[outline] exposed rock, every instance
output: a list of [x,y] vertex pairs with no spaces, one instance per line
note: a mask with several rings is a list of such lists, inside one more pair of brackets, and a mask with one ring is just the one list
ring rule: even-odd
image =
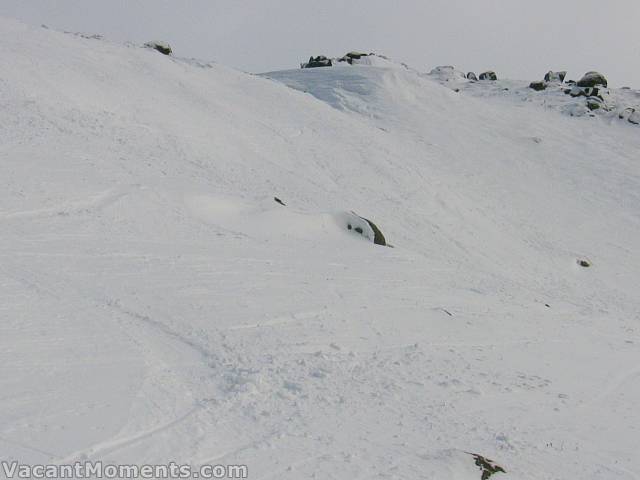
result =
[[532,82],[528,87],[536,91],[542,91],[546,89],[547,87],[547,83],[542,81],[535,81],[537,82]]
[[607,79],[599,72],[592,71],[587,73],[576,83],[580,87],[594,87],[598,85],[602,86],[607,87],[608,85]]
[[587,268],[591,266],[591,262],[585,259],[578,259],[577,261],[578,265],[582,267]]
[[466,78],[473,81],[477,81],[478,79],[475,73],[473,72],[468,72],[466,76]]
[[553,72],[555,71],[549,71],[546,75],[545,73],[544,80],[547,82],[557,82],[561,83],[563,82],[567,72],[565,71]]
[[311,56],[308,62],[301,65],[301,68],[312,68],[325,67],[329,67],[333,65],[332,60],[325,56],[321,55],[316,57]]
[[278,203],[283,206],[287,206],[286,205],[282,200],[277,197],[274,197],[274,201],[277,203]]
[[374,244],[385,246],[387,245],[386,240],[384,236],[380,230],[373,222],[368,219],[361,217],[362,218],[367,222],[373,231],[374,233]]
[[491,71],[488,71],[481,73],[479,77],[479,80],[486,80],[493,81],[497,80],[497,76],[495,72]]
[[145,43],[145,47],[154,49],[165,55],[171,55],[172,53],[172,49],[170,45],[168,43],[160,41],[152,41]]
[[477,454],[469,453],[475,460],[475,464],[479,467],[482,473],[481,480],[487,480],[493,475],[499,472],[506,473],[506,472],[501,466],[497,465],[494,461],[483,456]]

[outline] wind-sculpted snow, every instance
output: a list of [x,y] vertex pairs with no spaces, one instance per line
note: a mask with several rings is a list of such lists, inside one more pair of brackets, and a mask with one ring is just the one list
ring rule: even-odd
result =
[[[638,129],[623,122],[568,117],[510,95],[458,93],[413,70],[358,65],[271,73],[265,78],[135,47],[37,29],[0,18],[0,460],[57,464],[84,459],[123,463],[248,464],[251,479],[482,478],[475,454],[505,469],[492,478],[632,479],[640,476],[637,442],[640,346],[637,287],[640,283],[640,186]],[[374,220],[395,248],[382,248],[354,230],[372,235],[359,217]]]

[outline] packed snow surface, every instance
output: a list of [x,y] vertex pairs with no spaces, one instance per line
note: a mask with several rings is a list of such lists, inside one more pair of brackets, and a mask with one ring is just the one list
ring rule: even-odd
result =
[[[66,463],[82,459],[127,463],[247,464],[250,479],[480,479],[481,472],[467,451],[488,457],[507,470],[492,479],[640,479],[640,295],[640,129],[604,118],[577,118],[514,97],[457,92],[414,70],[361,65],[248,75],[217,65],[164,56],[156,51],[39,29],[0,19],[0,459],[32,463]],[[345,226],[358,215],[376,222],[393,248],[379,246]]]

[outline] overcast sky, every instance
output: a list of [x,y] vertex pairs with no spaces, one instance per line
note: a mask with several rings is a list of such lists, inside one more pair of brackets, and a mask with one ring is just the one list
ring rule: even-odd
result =
[[37,25],[46,24],[55,29],[100,33],[113,40],[143,42],[153,39],[166,40],[171,44],[176,55],[212,60],[250,72],[260,72],[297,67],[312,54],[341,55],[351,50],[372,51],[385,54],[424,72],[438,65],[453,65],[468,72],[493,69],[502,77],[527,80],[540,79],[548,69],[569,70],[569,77],[576,79],[588,70],[598,70],[605,74],[613,86],[630,86],[640,89],[640,0],[263,0],[0,0],[0,15],[12,17]]

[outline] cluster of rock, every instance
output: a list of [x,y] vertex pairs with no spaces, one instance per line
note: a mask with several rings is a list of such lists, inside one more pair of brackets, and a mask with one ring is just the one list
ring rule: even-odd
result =
[[608,79],[602,74],[595,71],[588,72],[578,81],[569,80],[565,82],[566,72],[557,72],[549,71],[545,76],[543,81],[532,82],[529,87],[536,91],[542,91],[551,87],[555,87],[570,97],[577,99],[585,99],[581,103],[569,105],[566,111],[573,116],[582,115],[586,112],[616,112],[619,119],[625,120],[634,125],[640,125],[640,107],[620,106],[620,95],[612,95],[608,88]]
[[[564,93],[573,97],[585,97],[586,101],[585,105],[591,111],[600,109],[607,110],[609,109],[603,96],[604,90],[608,86],[608,82],[605,76],[598,72],[588,72],[577,82],[570,80],[565,84],[571,87],[563,89]],[[550,70],[545,76],[543,81],[535,81],[528,86],[535,91],[542,91],[554,85],[563,85],[566,75],[566,71],[555,72]]]
[[482,73],[478,76],[473,72],[469,72],[466,74],[466,78],[471,81],[495,81],[497,80],[497,76],[495,72],[493,71],[487,71]]
[[603,94],[608,85],[607,79],[601,74],[597,72],[587,72],[582,78],[581,80],[574,84],[569,88],[565,89],[564,92],[572,97],[586,97],[586,106],[591,110],[597,110],[601,109],[608,110],[607,106],[604,99]]
[[339,58],[330,58],[323,55],[317,56],[311,56],[307,62],[301,63],[301,69],[309,68],[328,67],[332,66],[336,63],[347,63],[352,65],[364,57],[375,56],[386,59],[386,57],[372,53],[365,53],[354,51],[352,51]]

